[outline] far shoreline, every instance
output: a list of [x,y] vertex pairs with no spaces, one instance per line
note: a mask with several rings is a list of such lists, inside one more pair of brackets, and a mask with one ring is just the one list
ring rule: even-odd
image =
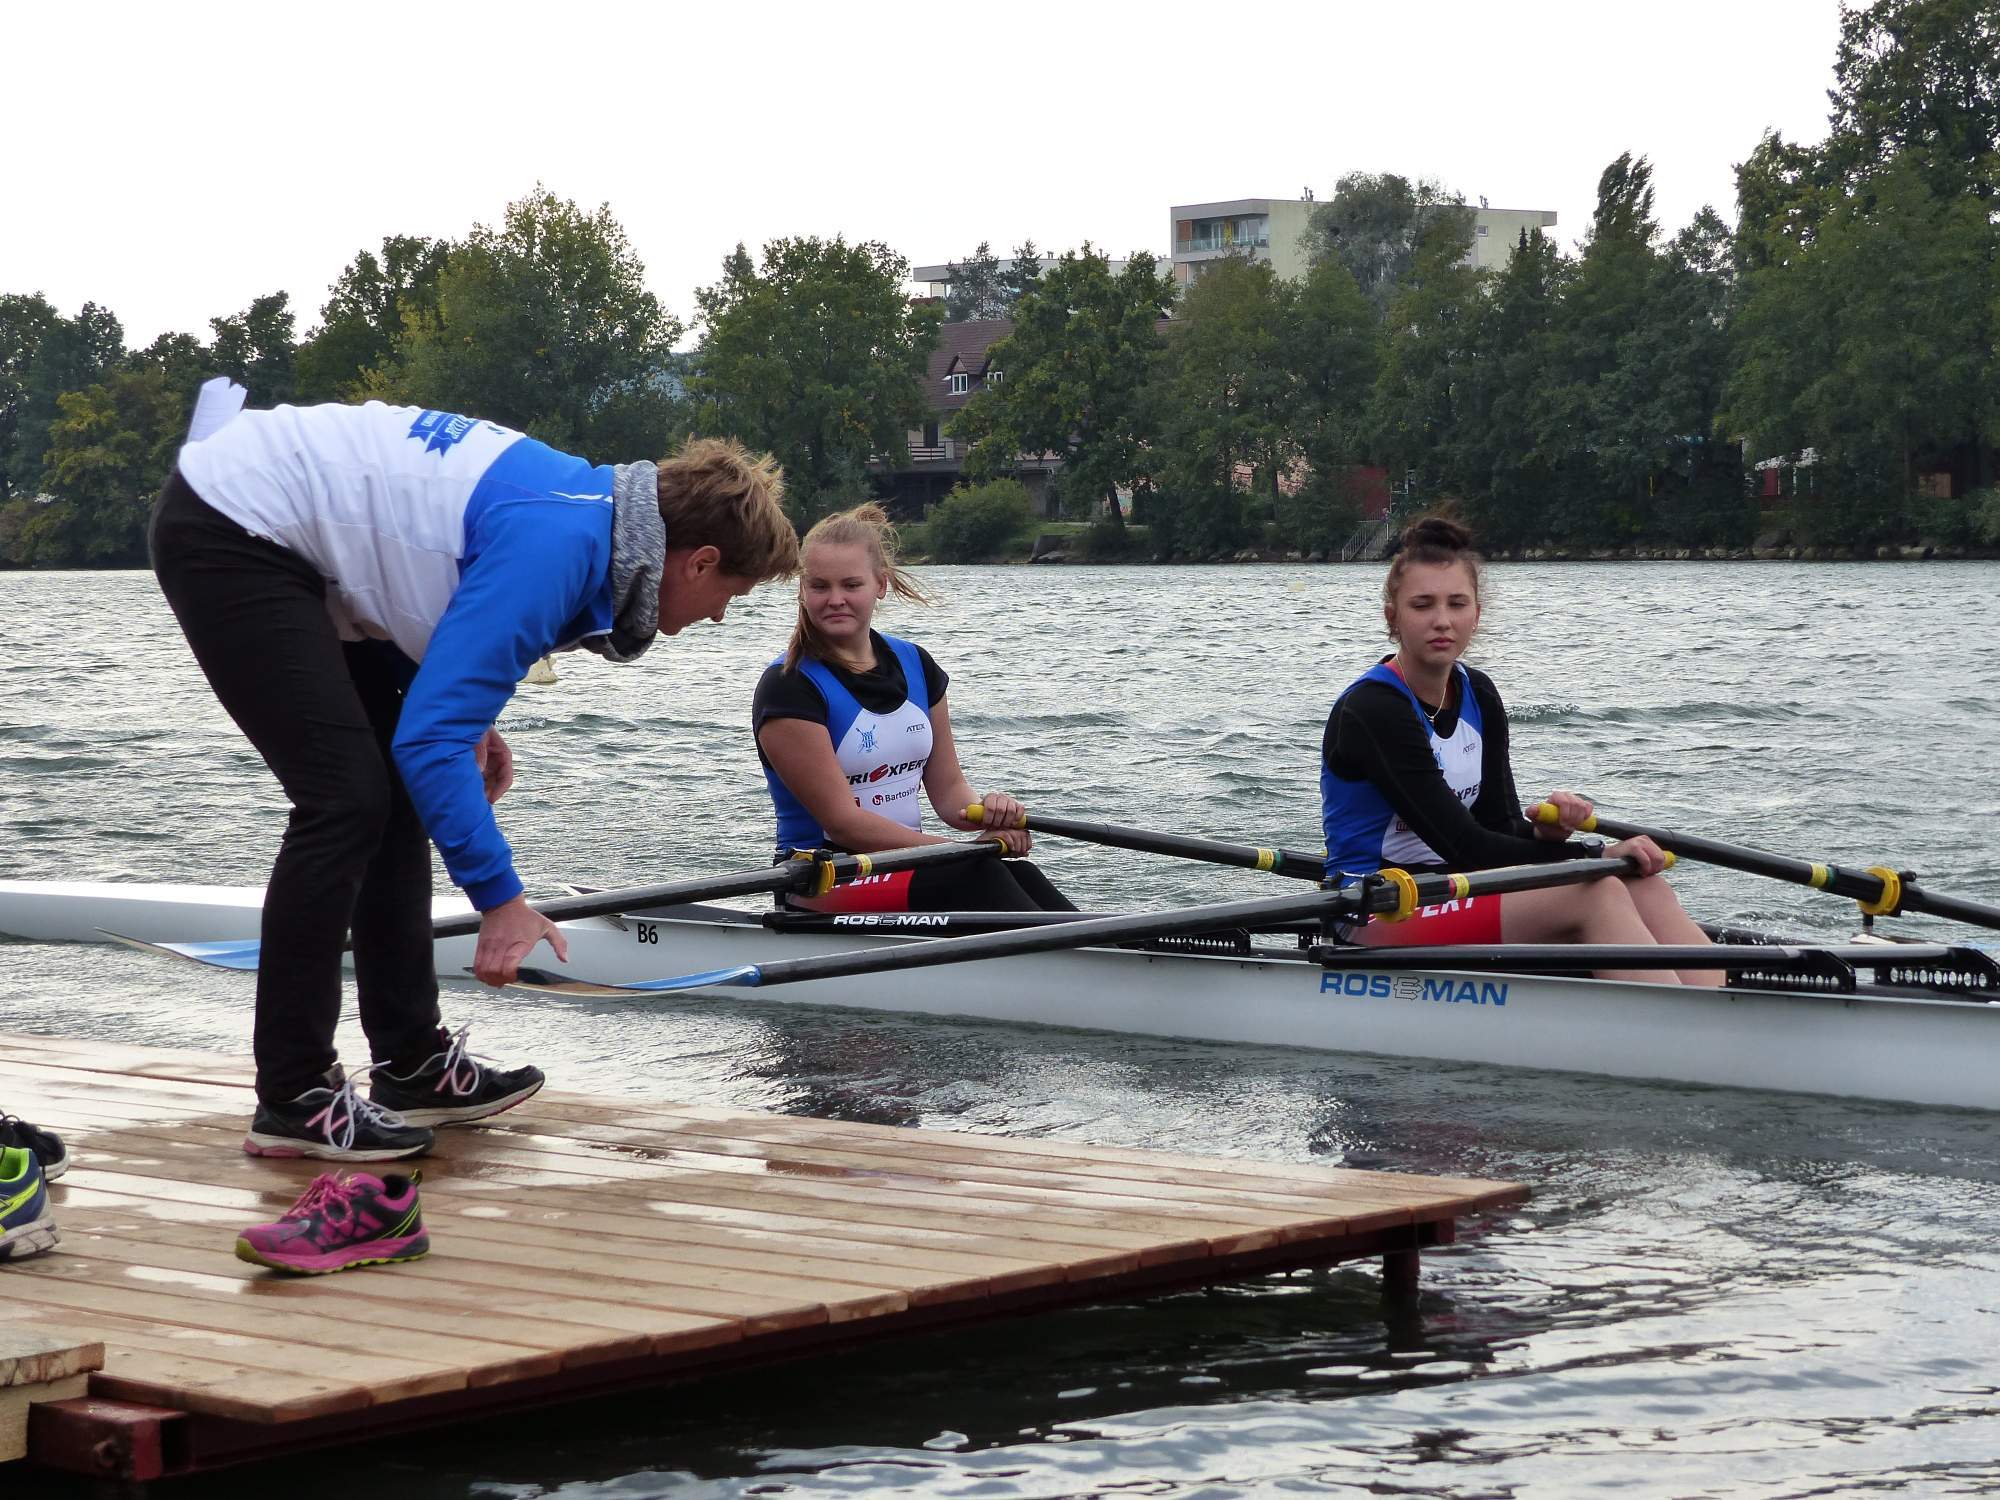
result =
[[[1540,547],[1483,552],[1489,563],[1637,563],[1682,562],[1754,563],[1959,562],[2000,561],[2000,548],[1967,548],[1917,543],[1858,547],[1706,548],[1641,548],[1597,549]],[[1379,566],[1390,554],[1345,559],[1317,554],[1242,549],[1205,556],[1164,555],[1094,558],[1057,551],[1038,555],[1013,554],[955,563],[914,549],[901,559],[912,566],[1101,567],[1204,567],[1242,565],[1278,565],[1308,567]]]
[[[1799,562],[1821,564],[2000,561],[2000,548],[1968,548],[1917,543],[1870,547],[1678,548],[1577,549],[1544,547],[1483,552],[1488,563],[1657,563],[1661,562],[1734,563]],[[1313,554],[1247,549],[1205,556],[1129,556],[1096,559],[1056,552],[1035,556],[1016,554],[953,562],[912,548],[898,559],[912,567],[1181,567],[1202,568],[1226,566],[1379,567],[1390,554],[1344,559]],[[0,577],[76,574],[152,573],[145,564],[122,563],[98,567],[29,567],[0,565]]]

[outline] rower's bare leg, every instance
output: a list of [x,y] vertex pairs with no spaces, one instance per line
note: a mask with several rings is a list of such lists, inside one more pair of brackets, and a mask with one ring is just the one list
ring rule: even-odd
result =
[[[1657,941],[1664,945],[1709,945],[1711,940],[1687,914],[1667,881],[1657,875],[1624,882],[1639,916]],[[1719,969],[1680,970],[1679,977],[1683,984],[1718,988],[1726,982],[1726,972]]]
[[[1650,946],[1658,944],[1621,880],[1601,879],[1583,885],[1508,893],[1502,907],[1502,939],[1507,942],[1575,942]],[[1642,983],[1678,983],[1680,978],[1671,970],[1595,970],[1597,978]]]

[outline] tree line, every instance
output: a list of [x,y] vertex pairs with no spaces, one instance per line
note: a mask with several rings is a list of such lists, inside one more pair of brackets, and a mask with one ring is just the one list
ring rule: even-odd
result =
[[802,237],[769,243],[755,261],[741,246],[724,261],[718,282],[697,292],[702,336],[692,351],[679,348],[688,330],[646,289],[644,267],[608,206],[588,211],[540,186],[456,242],[394,235],[352,257],[304,337],[286,292],[256,297],[243,312],[211,320],[208,340],[176,332],[130,349],[116,315],[93,303],[67,318],[39,295],[0,295],[0,566],[143,566],[146,515],[180,445],[198,384],[219,373],[243,383],[255,405],[373,399],[474,413],[603,463],[664,454],[692,433],[728,433],[778,455],[799,520],[869,492],[869,458],[901,450],[906,428],[924,419],[923,376],[940,311],[907,298],[908,265],[884,245]]
[[1779,530],[1801,543],[1864,546],[1922,536],[1956,545],[2000,545],[1992,466],[2000,419],[1994,331],[2000,315],[2000,5],[1993,0],[1882,0],[1842,10],[1826,140],[1810,147],[1767,134],[1738,167],[1735,226],[1707,207],[1671,236],[1656,222],[1650,162],[1624,153],[1603,170],[1591,222],[1575,254],[1530,231],[1499,271],[1472,268],[1473,209],[1434,181],[1353,173],[1311,215],[1306,273],[1289,281],[1247,258],[1214,261],[1185,289],[1144,252],[1119,266],[1088,244],[1045,265],[1030,242],[1004,263],[982,244],[939,305],[907,297],[908,263],[881,243],[798,237],[733,252],[697,299],[695,337],[646,290],[644,268],[608,206],[590,212],[539,187],[457,241],[394,236],[354,254],[304,335],[285,292],[133,350],[111,310],[91,303],[67,317],[37,294],[0,295],[0,566],[142,564],[145,512],[179,445],[194,387],[215,373],[242,381],[255,402],[380,399],[477,413],[601,462],[661,454],[690,433],[727,433],[778,455],[800,521],[869,495],[930,411],[924,377],[944,319],[1008,317],[1013,328],[992,354],[1005,379],[979,392],[954,421],[972,481],[1000,479],[1026,454],[1059,456],[1063,505],[1119,545],[1127,495],[1155,553],[1203,557],[1246,545],[1329,551],[1359,516],[1358,475],[1383,468],[1406,505],[1456,504],[1495,547],[1730,546]]

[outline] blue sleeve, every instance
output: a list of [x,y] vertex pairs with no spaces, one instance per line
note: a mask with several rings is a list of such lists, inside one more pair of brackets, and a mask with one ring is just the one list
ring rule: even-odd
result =
[[452,878],[481,912],[505,904],[524,890],[484,790],[474,750],[534,661],[563,641],[565,631],[603,584],[609,560],[609,528],[604,508],[554,500],[522,500],[490,506],[482,516],[456,591],[438,624],[406,696],[392,750],[409,795]]

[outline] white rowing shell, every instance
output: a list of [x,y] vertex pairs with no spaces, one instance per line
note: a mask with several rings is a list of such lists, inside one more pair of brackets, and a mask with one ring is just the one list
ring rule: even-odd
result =
[[[1300,959],[1086,949],[982,961],[938,971],[914,970],[788,985],[755,994],[761,1000],[943,1015],[1213,1041],[1323,1049],[2000,1110],[2000,1006],[1976,1001],[1786,991],[1721,991],[1543,975],[1326,971]],[[544,946],[529,960],[555,979],[587,988],[914,940],[867,929],[783,933],[719,913],[715,917],[593,918],[563,924],[572,957],[559,967]],[[174,943],[256,938],[262,893],[255,888],[0,881],[0,932],[38,940],[104,941],[107,934]],[[440,940],[436,957],[441,977],[465,976],[474,939]],[[470,909],[460,898],[435,902],[440,917]]]

